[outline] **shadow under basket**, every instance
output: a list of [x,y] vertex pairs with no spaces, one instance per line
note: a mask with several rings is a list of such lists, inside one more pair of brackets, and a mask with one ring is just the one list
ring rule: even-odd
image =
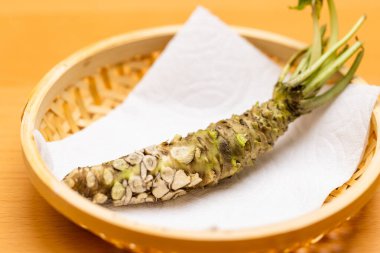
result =
[[[105,115],[123,101],[135,86],[179,28],[178,25],[134,32],[107,39],[80,51],[56,66],[44,77],[35,89],[26,106],[22,117],[21,134],[22,145],[32,183],[53,207],[77,224],[120,248],[130,249],[134,252],[267,252],[308,252],[313,249],[326,247],[326,239],[318,243],[326,235],[331,231],[335,231],[363,207],[374,193],[380,177],[380,157],[377,138],[380,104],[376,105],[372,117],[367,146],[359,167],[348,182],[331,192],[323,206],[317,210],[291,220],[257,228],[228,231],[181,231],[138,225],[110,210],[93,204],[70,189],[53,175],[43,161],[33,137],[33,130],[39,129],[48,141],[60,140],[84,128]],[[234,27],[238,32],[251,43],[278,62],[283,62],[304,45],[296,41],[275,34],[252,29]],[[354,83],[365,83],[361,78],[355,78]]]

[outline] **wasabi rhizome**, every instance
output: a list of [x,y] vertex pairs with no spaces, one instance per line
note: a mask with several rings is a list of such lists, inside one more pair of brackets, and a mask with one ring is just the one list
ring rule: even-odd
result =
[[[319,19],[323,0],[299,0],[298,5],[292,8],[301,10],[311,6],[313,23],[313,42],[310,46],[296,53],[285,66],[274,89],[272,99],[261,104],[256,103],[253,107],[241,115],[234,115],[228,119],[213,123],[203,130],[199,130],[184,137],[176,135],[171,141],[152,146],[114,160],[106,162],[100,165],[76,168],[63,179],[65,183],[80,194],[98,204],[112,203],[117,206],[173,199],[184,194],[193,189],[217,184],[221,180],[234,175],[244,168],[252,169],[257,158],[272,148],[276,140],[286,132],[289,124],[304,114],[331,101],[342,92],[352,79],[362,59],[364,50],[361,42],[357,40],[351,45],[348,44],[364,21],[365,17],[361,17],[353,27],[342,39],[338,40],[338,24],[335,5],[333,0],[327,0],[330,18],[329,36],[326,35],[326,26],[320,26]],[[326,91],[320,93],[321,89],[332,76],[353,56],[355,56],[353,63],[345,75]]]

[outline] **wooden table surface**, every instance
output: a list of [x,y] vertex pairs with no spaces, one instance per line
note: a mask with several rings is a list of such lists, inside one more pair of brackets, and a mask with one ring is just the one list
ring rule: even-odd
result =
[[[146,0],[136,1],[124,0],[96,1],[60,0],[56,1],[38,0],[31,1],[23,0],[0,0],[0,169],[0,252],[119,252],[116,249],[72,223],[57,212],[35,191],[27,176],[20,145],[19,130],[21,112],[34,85],[53,65],[78,49],[103,38],[141,28],[172,24],[183,23],[198,3],[209,8],[229,24],[254,27],[280,33],[304,41],[309,41],[311,36],[311,24],[307,12],[300,13],[288,10],[287,6],[294,4],[297,0],[279,0],[275,1],[249,0],[236,1],[232,0],[217,1],[169,0]],[[380,83],[377,58],[380,58],[380,1],[372,0],[337,0],[342,31],[346,31],[361,14],[366,13],[369,19],[360,33],[360,38],[366,42],[366,56],[359,73],[370,83]],[[347,233],[330,247],[331,251],[323,252],[380,252],[380,188],[372,200],[348,226]]]

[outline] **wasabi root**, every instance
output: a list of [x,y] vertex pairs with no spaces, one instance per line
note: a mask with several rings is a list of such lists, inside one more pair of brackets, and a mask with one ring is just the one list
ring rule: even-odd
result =
[[[274,89],[272,99],[262,104],[258,103],[241,115],[233,115],[231,118],[210,124],[206,129],[190,133],[186,137],[176,136],[170,142],[166,142],[143,149],[111,161],[94,166],[76,168],[64,178],[64,182],[71,188],[83,196],[98,204],[104,204],[111,203],[116,206],[120,206],[150,202],[163,201],[174,199],[196,188],[206,187],[217,184],[221,180],[232,176],[245,168],[252,168],[256,160],[263,154],[272,148],[277,139],[286,132],[289,124],[302,115],[308,113],[318,107],[331,101],[342,92],[352,79],[362,59],[364,50],[360,41],[356,41],[349,47],[348,42],[355,34],[366,18],[362,17],[342,39],[338,40],[338,29],[335,8],[333,0],[328,0],[331,25],[330,29],[331,33],[329,38],[324,38],[325,28],[319,26],[319,15],[322,5],[322,1],[306,0],[300,0],[295,9],[302,9],[307,6],[311,6],[312,11],[314,34],[313,45],[295,54],[285,66]],[[352,65],[346,74],[333,86],[321,94],[320,90],[333,75],[353,56],[356,56]]]

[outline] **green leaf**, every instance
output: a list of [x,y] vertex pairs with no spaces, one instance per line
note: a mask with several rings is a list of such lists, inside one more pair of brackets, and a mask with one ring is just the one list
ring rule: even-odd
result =
[[321,0],[316,0],[312,1],[312,3],[313,12],[315,12],[315,13],[319,20],[320,15],[320,12],[322,8],[322,5],[323,1]]
[[312,0],[298,0],[298,5],[296,6],[289,7],[292,9],[302,10],[308,5],[312,5]]
[[312,7],[313,11],[313,12],[319,19],[320,13],[320,11],[322,7],[323,0],[298,0],[298,4],[299,5],[290,7],[291,9],[302,10],[307,6],[309,5]]

